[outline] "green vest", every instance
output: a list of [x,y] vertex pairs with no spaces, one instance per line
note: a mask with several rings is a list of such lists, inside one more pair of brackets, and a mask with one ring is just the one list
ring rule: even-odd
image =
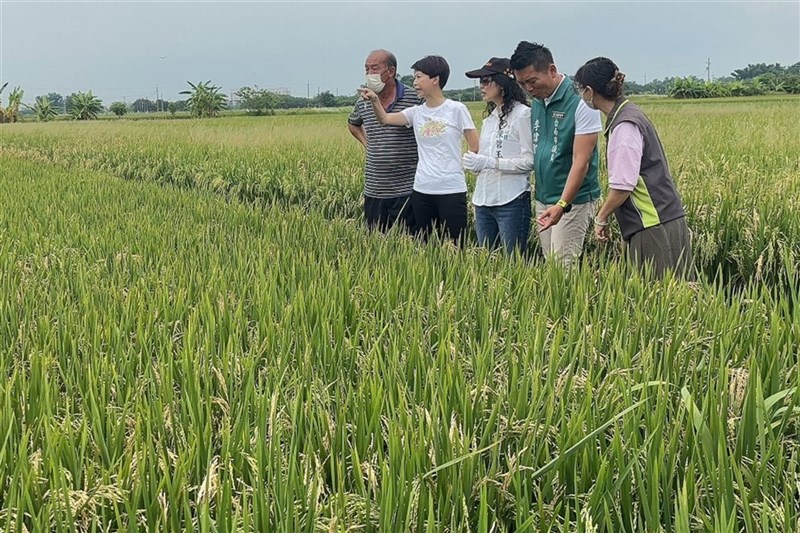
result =
[[[561,198],[572,163],[575,128],[574,116],[581,98],[574,92],[571,80],[566,77],[551,98],[549,105],[545,106],[544,101],[534,98],[531,107],[531,118],[534,158],[535,189],[535,200],[545,204],[555,204]],[[588,172],[577,194],[572,203],[579,204],[590,202],[600,197],[600,190],[598,178],[598,149],[595,145],[590,161]]]

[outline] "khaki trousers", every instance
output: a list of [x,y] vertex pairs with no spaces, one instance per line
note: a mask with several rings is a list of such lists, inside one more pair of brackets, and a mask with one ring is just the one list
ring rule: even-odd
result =
[[[566,267],[575,264],[581,255],[587,232],[593,221],[597,209],[598,199],[584,204],[573,204],[572,209],[563,215],[558,224],[544,231],[539,232],[540,243],[545,257],[553,256]],[[536,213],[537,217],[554,204],[544,204],[536,201]]]

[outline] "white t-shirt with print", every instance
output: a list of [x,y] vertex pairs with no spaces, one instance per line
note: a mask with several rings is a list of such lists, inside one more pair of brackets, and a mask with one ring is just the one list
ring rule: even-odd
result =
[[465,130],[475,129],[474,123],[465,104],[447,99],[437,107],[430,107],[425,103],[401,111],[410,126],[414,128],[419,158],[413,187],[415,191],[426,194],[439,195],[466,192],[466,181],[461,162],[462,154],[462,137]]

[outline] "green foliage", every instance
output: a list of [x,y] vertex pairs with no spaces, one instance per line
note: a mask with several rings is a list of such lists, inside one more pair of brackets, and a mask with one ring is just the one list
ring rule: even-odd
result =
[[216,116],[226,107],[226,95],[222,94],[220,87],[212,86],[210,80],[208,81],[195,84],[188,82],[192,90],[182,91],[180,94],[190,95],[186,102],[187,107],[193,117],[200,118],[208,118]]
[[790,94],[800,94],[800,74],[788,74],[783,79],[783,90]]
[[350,107],[354,106],[359,97],[358,95],[354,95],[350,96],[350,95],[345,96],[341,95],[336,97],[336,107]]
[[140,98],[131,103],[131,108],[134,112],[143,113],[155,112],[157,110],[156,103],[146,98]]
[[477,102],[482,101],[481,93],[477,85],[472,87],[463,89],[449,89],[442,92],[446,97],[457,101],[466,102]]
[[259,89],[258,86],[252,87],[246,86],[233,93],[239,101],[238,108],[247,110],[249,114],[258,116],[274,114],[274,109],[276,101],[276,95],[265,89]]
[[52,120],[58,113],[57,109],[53,103],[53,101],[46,96],[38,96],[33,107],[29,107],[34,113],[38,121],[45,122]]
[[[752,96],[774,92],[784,92],[791,93],[794,89],[792,75],[800,74],[800,63],[785,67],[778,64],[768,65],[762,63],[734,71],[731,77],[719,77],[713,82],[719,84],[723,87],[706,91],[698,86],[703,81],[696,77],[655,79],[642,84],[629,79],[625,83],[626,94],[669,94],[674,90],[681,94],[675,98],[703,98],[721,96],[728,96],[727,91],[732,96]],[[760,84],[755,81],[761,80]]]
[[324,91],[316,97],[316,104],[321,107],[335,107],[337,103],[336,98],[330,91]]
[[757,96],[765,93],[764,87],[759,78],[745,81],[733,81],[728,84],[728,88],[731,96]]
[[304,97],[298,97],[287,94],[275,94],[275,107],[283,109],[295,109],[312,107],[312,100]]
[[122,102],[114,102],[109,106],[109,110],[113,113],[118,117],[122,117],[127,113],[128,109],[127,105]]
[[92,94],[92,90],[84,93],[74,93],[70,98],[70,106],[69,111],[73,119],[78,120],[95,120],[102,111],[102,103],[100,99]]
[[704,94],[706,98],[724,97],[731,96],[730,90],[727,84],[716,82],[706,82],[703,87]]
[[589,246],[581,267],[566,273],[555,264],[417,242],[401,234],[369,235],[360,222],[364,150],[346,135],[344,113],[252,120],[28,124],[4,130],[0,153],[0,295],[1,372],[0,523],[8,531],[297,531],[520,532],[795,531],[800,515],[796,500],[800,474],[798,406],[800,220],[795,216],[800,188],[796,157],[796,97],[729,102],[667,101],[643,104],[661,136],[686,207],[701,276],[697,283],[651,280],[627,269],[616,257],[620,250]]
[[710,98],[730,96],[754,96],[772,93],[783,93],[796,94],[800,93],[798,85],[798,75],[800,75],[800,62],[789,67],[784,67],[777,63],[772,65],[761,63],[754,65],[749,65],[745,68],[736,70],[732,74],[733,78],[721,79],[705,84],[697,77],[675,78],[671,83],[669,89],[669,95],[675,98]]
[[730,74],[737,80],[744,80],[753,79],[768,74],[777,76],[786,73],[787,69],[778,63],[770,65],[763,63],[759,63],[757,64],[749,64],[744,68],[735,70]]
[[24,92],[21,88],[17,87],[8,95],[8,104],[5,111],[5,122],[16,122],[19,118],[19,113],[22,102]]
[[705,97],[705,91],[703,82],[699,79],[695,77],[687,77],[675,79],[669,91],[669,96],[680,99],[689,98],[701,98]]
[[[79,168],[96,168],[129,179],[164,182],[176,186],[217,190],[232,198],[269,205],[303,206],[333,217],[357,219],[362,215],[352,199],[361,194],[363,154],[340,138],[342,124],[347,119],[339,113],[309,116],[277,116],[265,130],[262,121],[228,118],[199,129],[190,121],[178,121],[163,130],[150,129],[146,124],[122,123],[117,129],[83,126],[78,136],[56,135],[47,142],[32,143],[32,139],[7,132],[3,141],[7,149],[23,150],[31,160],[43,158]],[[789,199],[796,186],[794,160],[788,157],[800,132],[800,124],[792,112],[797,102],[790,96],[735,103],[713,101],[693,103],[692,112],[676,112],[677,99],[653,99],[644,108],[655,121],[670,158],[670,164],[690,213],[689,220],[697,246],[696,265],[711,278],[719,274],[734,284],[741,284],[757,275],[762,279],[777,280],[782,252],[791,242],[800,243],[800,235],[792,225],[776,222],[786,220],[796,207]],[[737,134],[742,122],[758,124],[763,131],[754,137]],[[773,189],[762,186],[765,174],[782,184]],[[758,220],[772,219],[780,228],[773,233]],[[471,108],[477,124],[481,119],[482,106]],[[719,176],[736,175],[736,184]],[[532,242],[530,252],[538,253]],[[271,147],[267,157],[263,147]]]
[[[24,91],[17,86],[11,93],[9,93],[7,106],[4,109],[0,99],[0,123],[11,123],[19,121],[20,108],[22,101]],[[0,87],[0,96],[8,84],[7,82]]]
[[767,85],[761,77],[741,81],[737,80],[729,82],[704,82],[698,78],[690,77],[676,79],[670,89],[669,95],[675,98],[682,99],[714,98],[732,96],[754,96],[766,94],[770,92],[783,91],[783,85]]
[[61,113],[64,108],[64,97],[59,93],[54,92],[50,92],[49,94],[43,95],[37,97],[37,101],[40,98],[44,98],[51,102],[53,108],[56,110],[57,114]]
[[64,104],[66,107],[67,113],[69,113],[72,106],[72,102],[75,97],[78,93],[73,92],[65,97],[64,100]]

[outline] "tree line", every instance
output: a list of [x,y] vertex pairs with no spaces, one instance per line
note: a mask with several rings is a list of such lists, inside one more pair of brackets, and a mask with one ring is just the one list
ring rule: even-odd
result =
[[778,63],[770,64],[763,63],[751,64],[744,68],[734,70],[730,76],[720,77],[713,80],[704,80],[696,76],[666,78],[662,80],[657,79],[645,84],[640,84],[626,80],[626,91],[631,94],[647,94],[666,95],[675,98],[704,98],[750,96],[778,93],[800,94],[800,61],[790,66],[783,66]]
[[[0,87],[0,123],[18,121],[23,114],[30,114],[40,121],[47,121],[62,115],[78,120],[91,120],[106,112],[121,117],[129,113],[147,113],[166,112],[173,116],[181,112],[193,117],[213,117],[228,109],[241,110],[250,115],[270,115],[281,109],[350,107],[358,100],[356,95],[338,96],[326,90],[311,98],[288,95],[253,86],[242,87],[229,96],[209,81],[196,83],[188,82],[189,89],[181,92],[187,98],[174,101],[140,98],[131,103],[113,102],[106,109],[100,99],[90,91],[72,93],[66,96],[53,92],[36,97],[32,106],[22,102],[24,92],[18,87],[8,93],[8,104],[3,108],[2,95],[8,83]],[[710,81],[695,76],[655,79],[643,84],[626,80],[626,93],[631,94],[644,94],[663,95],[681,99],[747,96],[770,94],[800,94],[800,61],[790,66],[763,63],[749,64],[743,68],[734,70],[731,75]],[[481,101],[481,96],[477,86],[443,91],[446,97],[458,101]],[[414,77],[407,75],[401,77],[401,82],[411,87]]]

